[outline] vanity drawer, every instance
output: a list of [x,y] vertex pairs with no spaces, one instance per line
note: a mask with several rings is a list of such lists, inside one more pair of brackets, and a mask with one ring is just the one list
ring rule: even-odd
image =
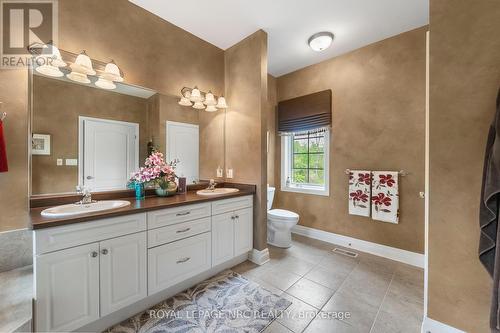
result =
[[211,236],[209,232],[178,241],[153,248],[148,250],[148,295],[151,295],[167,288],[185,280],[211,268]]
[[146,230],[146,213],[136,214],[103,219],[90,222],[77,223],[72,225],[48,228],[34,231],[34,241],[35,251],[36,255],[95,242],[138,232]]
[[203,203],[201,204],[189,205],[172,208],[149,212],[147,217],[149,229],[161,227],[202,218],[211,216],[211,203]]
[[201,219],[190,221],[185,222],[150,230],[148,232],[148,248],[154,247],[203,233],[211,231],[211,217]]
[[234,211],[239,209],[248,208],[253,206],[253,196],[249,196],[239,197],[228,199],[216,201],[212,202],[212,215],[216,215]]

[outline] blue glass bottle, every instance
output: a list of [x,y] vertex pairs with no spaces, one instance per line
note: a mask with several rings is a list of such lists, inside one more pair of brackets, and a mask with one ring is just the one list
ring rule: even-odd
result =
[[136,182],[134,185],[135,193],[136,200],[143,200],[145,197],[145,190],[144,185],[145,184]]

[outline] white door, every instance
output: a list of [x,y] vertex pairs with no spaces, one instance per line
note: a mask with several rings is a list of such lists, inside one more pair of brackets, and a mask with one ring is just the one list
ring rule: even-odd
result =
[[232,212],[218,215],[212,217],[212,260],[213,266],[215,266],[233,258],[234,256],[234,232],[235,214]]
[[39,332],[60,331],[72,331],[99,318],[99,243],[94,243],[42,255],[36,258],[35,273],[38,287],[35,294],[35,331]]
[[253,208],[248,208],[246,209],[242,209],[235,212],[236,219],[234,225],[234,256],[238,256],[252,250],[253,246]]
[[141,232],[100,242],[100,315],[104,316],[142,299],[147,296],[147,247],[146,232]]
[[80,145],[79,149],[80,161],[80,175],[79,183],[90,188],[93,191],[100,191],[126,189],[126,185],[131,173],[139,168],[139,124],[115,121],[94,118],[80,117]]
[[166,128],[166,152],[167,162],[177,159],[181,162],[177,165],[176,174],[181,177],[186,177],[188,184],[199,180],[199,126],[191,124],[167,121]]

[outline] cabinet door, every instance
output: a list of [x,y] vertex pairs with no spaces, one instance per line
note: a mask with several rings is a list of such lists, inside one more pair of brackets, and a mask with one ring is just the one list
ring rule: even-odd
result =
[[147,247],[146,232],[142,232],[116,238],[100,242],[100,315],[104,316],[142,299],[147,296]]
[[212,266],[215,266],[233,258],[234,256],[234,213],[230,212],[225,214],[217,215],[212,217]]
[[234,213],[236,217],[234,221],[234,257],[238,256],[252,250],[253,246],[253,212],[252,208],[247,208],[245,209],[238,210]]
[[44,332],[55,331],[72,331],[84,325],[99,319],[99,247],[98,243],[92,243],[35,257],[35,274],[36,278],[35,295],[35,330]]

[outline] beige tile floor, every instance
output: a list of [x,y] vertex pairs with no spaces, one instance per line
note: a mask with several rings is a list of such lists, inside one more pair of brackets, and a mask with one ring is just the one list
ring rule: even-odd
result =
[[[237,272],[258,283],[263,287],[290,300],[292,304],[283,315],[266,329],[264,333],[299,332],[314,333],[332,332],[339,333],[416,333],[420,331],[423,314],[423,270],[397,262],[360,252],[357,258],[352,258],[332,252],[334,245],[304,237],[294,235],[293,246],[289,249],[270,248],[271,261],[264,265],[258,266],[248,261],[232,268]],[[342,313],[345,317],[339,318]]]

